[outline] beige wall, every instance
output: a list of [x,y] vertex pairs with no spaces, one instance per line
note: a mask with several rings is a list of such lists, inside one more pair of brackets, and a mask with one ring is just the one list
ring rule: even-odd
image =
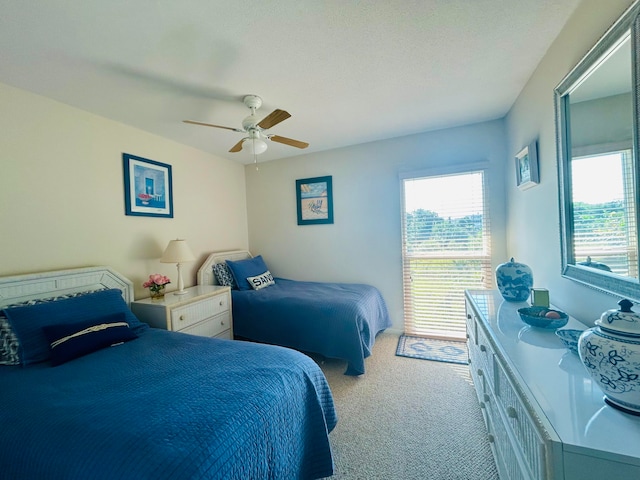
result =
[[[252,253],[263,255],[273,275],[301,280],[371,283],[380,289],[388,304],[395,330],[403,331],[402,296],[400,174],[429,170],[432,174],[460,165],[484,162],[488,165],[489,198],[492,218],[493,249],[499,264],[505,258],[504,191],[505,133],[504,122],[499,120],[479,124],[365,144],[260,164],[258,172],[253,166],[246,166],[249,242]],[[297,226],[295,179],[332,175],[334,198],[334,225]]]
[[626,8],[632,4],[632,0],[586,0],[581,3],[528,82],[507,117],[508,140],[508,154],[513,157],[524,145],[539,136],[540,185],[525,191],[519,191],[514,185],[515,171],[514,162],[507,162],[507,199],[508,249],[511,255],[533,267],[535,286],[549,289],[552,302],[582,321],[593,322],[604,310],[616,307],[617,298],[605,295],[561,277],[558,194],[553,91],[566,74],[571,70]]
[[[140,285],[150,273],[164,273],[173,280],[172,289],[177,285],[176,265],[158,263],[159,259],[169,240],[178,237],[187,239],[198,260],[182,269],[186,286],[194,285],[196,269],[210,251],[247,247],[247,227],[244,171],[243,166],[21,90],[0,84],[0,226],[0,276],[56,269],[95,265],[109,265],[133,281],[137,298],[149,295]],[[126,216],[124,210],[122,152],[172,165],[174,197],[174,219]]]

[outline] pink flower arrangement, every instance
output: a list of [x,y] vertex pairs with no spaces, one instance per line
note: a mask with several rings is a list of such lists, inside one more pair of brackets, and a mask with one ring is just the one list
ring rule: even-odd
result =
[[167,277],[160,274],[151,274],[146,282],[144,282],[142,286],[145,288],[149,288],[153,294],[157,294],[165,288],[165,285],[170,283],[170,279]]

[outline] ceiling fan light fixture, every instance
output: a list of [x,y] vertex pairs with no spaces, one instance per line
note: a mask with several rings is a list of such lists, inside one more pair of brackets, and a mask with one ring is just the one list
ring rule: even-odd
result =
[[260,138],[251,137],[253,138],[247,138],[243,140],[242,145],[242,149],[249,152],[251,154],[255,155],[259,155],[265,152],[268,147],[266,142]]

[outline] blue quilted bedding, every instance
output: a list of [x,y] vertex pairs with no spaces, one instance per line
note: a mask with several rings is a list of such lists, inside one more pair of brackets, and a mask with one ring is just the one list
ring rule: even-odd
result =
[[255,341],[290,347],[304,352],[317,353],[329,358],[347,360],[346,375],[359,375],[365,372],[365,359],[369,356],[377,334],[392,325],[383,297],[375,287],[362,284],[354,284],[307,282],[276,278],[274,285],[258,290],[232,291],[232,304],[235,335]]
[[136,340],[96,352],[56,367],[46,362],[26,367],[0,366],[0,478],[15,479],[265,479],[308,479],[329,476],[334,471],[328,434],[337,422],[330,391],[323,374],[311,359],[293,350],[274,346],[199,337],[147,328]]

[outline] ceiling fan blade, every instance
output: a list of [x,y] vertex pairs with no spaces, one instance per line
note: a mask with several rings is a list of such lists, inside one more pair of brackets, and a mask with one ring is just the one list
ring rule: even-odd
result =
[[264,129],[268,129],[292,116],[287,112],[283,110],[276,109],[257,124],[257,126]]
[[309,145],[308,143],[276,135],[272,135],[268,137],[272,141],[303,149],[308,147]]
[[243,130],[236,128],[217,125],[199,122],[187,120],[183,120],[184,123],[211,127],[225,129],[233,131],[245,132]]
[[242,150],[242,146],[244,139],[242,139],[229,150],[229,152],[234,153],[238,152]]

